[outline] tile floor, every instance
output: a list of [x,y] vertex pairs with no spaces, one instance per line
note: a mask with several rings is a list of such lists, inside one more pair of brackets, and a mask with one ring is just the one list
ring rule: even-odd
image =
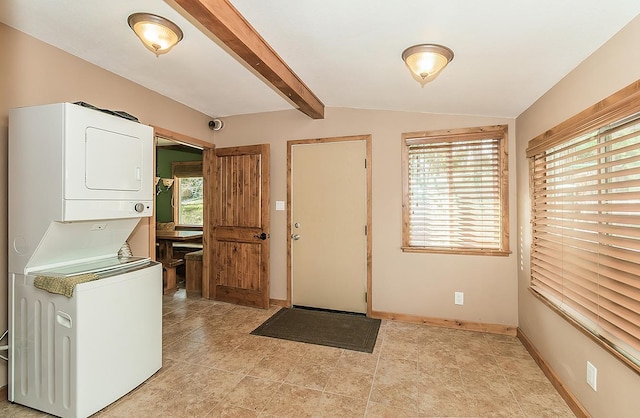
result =
[[[252,330],[277,311],[277,307],[265,311],[186,297],[183,289],[174,295],[164,297],[163,346],[163,368],[133,392],[96,414],[100,418],[141,417],[462,417],[575,417],[570,410],[516,338],[394,322],[383,321],[374,352],[369,354],[249,335]],[[0,416],[23,417],[39,417],[47,414],[0,401]]]

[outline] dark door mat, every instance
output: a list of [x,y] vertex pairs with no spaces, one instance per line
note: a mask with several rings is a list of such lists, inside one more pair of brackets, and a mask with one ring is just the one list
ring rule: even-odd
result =
[[381,320],[368,318],[362,315],[295,308],[282,308],[252,332],[251,334],[339,348],[357,351],[372,353],[374,348]]

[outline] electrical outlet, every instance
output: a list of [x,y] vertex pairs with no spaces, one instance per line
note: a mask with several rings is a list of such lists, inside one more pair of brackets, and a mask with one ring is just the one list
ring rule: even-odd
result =
[[588,361],[587,362],[587,377],[586,377],[588,385],[595,391],[597,391],[597,369],[593,364]]
[[462,292],[455,292],[454,301],[455,304],[458,305],[463,305],[464,303],[464,293]]

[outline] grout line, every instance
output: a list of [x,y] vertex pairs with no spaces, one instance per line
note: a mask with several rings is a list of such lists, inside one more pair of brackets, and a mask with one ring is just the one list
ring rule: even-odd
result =
[[[380,346],[377,355],[376,364],[373,375],[369,392],[367,399],[367,403],[365,409],[365,413],[365,418],[369,410],[370,403],[372,402],[371,397],[375,383],[377,374],[378,374],[378,370],[382,353],[382,345],[384,340],[386,336],[387,328],[385,323],[382,335],[380,335],[380,328],[378,333],[378,337],[380,337]],[[374,352],[376,347],[374,346]],[[378,341],[375,342],[378,343]]]
[[522,417],[527,417],[515,394],[511,384],[506,374],[497,357],[493,346],[486,336],[483,336],[487,343],[489,347],[490,352],[495,362],[499,369],[501,375],[508,387],[512,397],[519,410]]

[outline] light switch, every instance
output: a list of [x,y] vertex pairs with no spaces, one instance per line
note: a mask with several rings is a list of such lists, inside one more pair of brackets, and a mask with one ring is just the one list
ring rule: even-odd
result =
[[276,201],[276,211],[284,211],[285,209],[285,201]]

